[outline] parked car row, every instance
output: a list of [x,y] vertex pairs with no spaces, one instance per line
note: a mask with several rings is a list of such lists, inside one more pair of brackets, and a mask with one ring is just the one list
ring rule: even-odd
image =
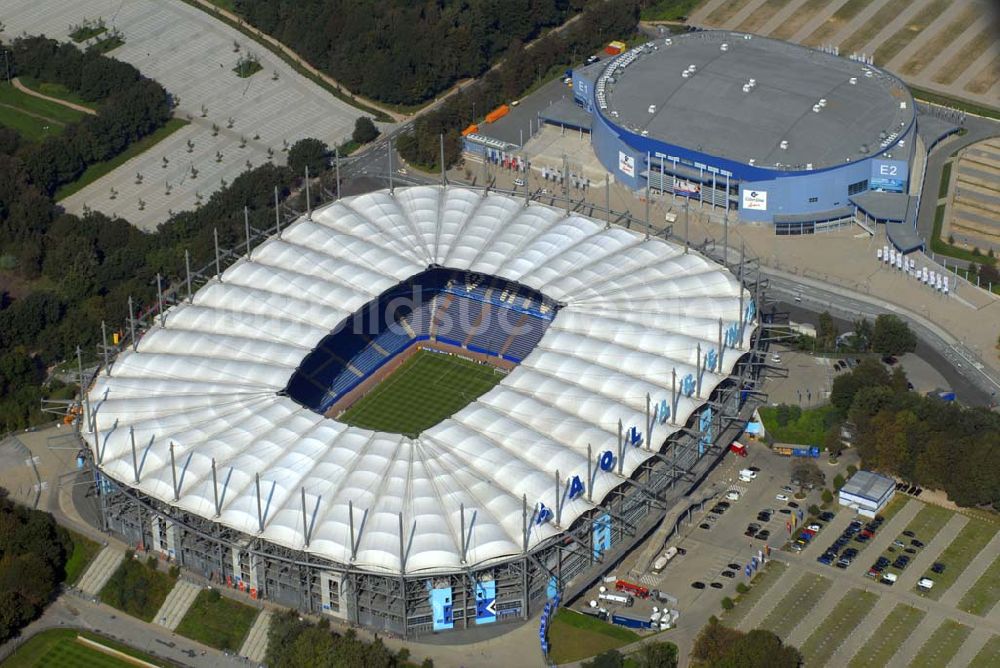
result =
[[[848,543],[852,541],[863,544],[873,538],[884,522],[884,518],[878,514],[873,520],[865,524],[858,520],[853,520],[844,531],[822,555],[817,558],[818,562],[827,565],[835,565],[840,568],[847,568],[858,555],[859,549],[852,547],[847,547]],[[826,514],[831,520],[833,514]]]
[[903,482],[896,482],[896,491],[902,493],[917,497],[921,495],[923,490],[919,486],[910,484]]

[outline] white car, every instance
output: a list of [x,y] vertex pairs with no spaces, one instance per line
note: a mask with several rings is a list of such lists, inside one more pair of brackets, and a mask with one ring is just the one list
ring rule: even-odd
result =
[[811,524],[806,528],[813,531],[817,531],[817,532],[821,530],[821,526],[817,524]]
[[782,494],[777,494],[775,498],[780,501],[787,502],[789,499],[788,495]]
[[525,185],[525,181],[522,179],[518,178],[513,181],[513,182],[516,187],[522,187]]

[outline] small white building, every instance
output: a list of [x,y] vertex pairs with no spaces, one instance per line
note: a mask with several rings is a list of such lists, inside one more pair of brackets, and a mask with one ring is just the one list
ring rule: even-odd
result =
[[895,483],[891,478],[868,471],[861,470],[855,473],[839,491],[839,504],[856,510],[858,514],[868,517],[873,517],[884,508],[895,493]]

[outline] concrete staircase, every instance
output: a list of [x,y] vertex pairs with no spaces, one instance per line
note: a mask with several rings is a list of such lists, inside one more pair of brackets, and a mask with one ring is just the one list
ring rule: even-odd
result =
[[268,634],[271,618],[271,612],[265,609],[260,612],[249,631],[245,640],[240,650],[240,655],[247,657],[251,663],[261,663],[265,659],[268,642]]
[[200,585],[180,579],[168,595],[154,618],[153,623],[163,626],[170,630],[175,630],[193,603],[201,589]]
[[123,551],[106,545],[98,554],[80,579],[77,587],[83,592],[95,597],[105,585],[121,564],[125,555]]

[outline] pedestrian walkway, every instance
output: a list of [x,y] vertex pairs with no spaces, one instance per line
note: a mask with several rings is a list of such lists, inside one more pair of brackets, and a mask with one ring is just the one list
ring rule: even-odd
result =
[[249,631],[245,640],[240,650],[240,655],[247,657],[252,663],[260,663],[264,661],[266,654],[271,617],[271,611],[264,609],[258,615]]
[[122,550],[106,545],[93,561],[79,581],[78,588],[85,593],[94,596],[98,594],[118,568],[125,556]]
[[200,586],[187,580],[179,579],[175,586],[167,596],[153,620],[153,623],[163,626],[171,630],[175,630],[193,603],[198,594],[202,590]]

